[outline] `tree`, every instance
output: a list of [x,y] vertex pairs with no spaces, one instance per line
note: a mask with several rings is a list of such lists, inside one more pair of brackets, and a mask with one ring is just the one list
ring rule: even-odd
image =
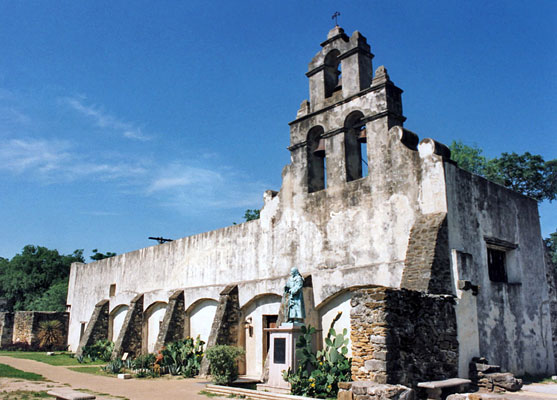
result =
[[245,222],[255,220],[260,218],[260,210],[256,209],[247,209],[244,215],[244,219],[247,221]]
[[488,159],[482,155],[482,150],[476,146],[471,147],[459,142],[453,141],[450,147],[451,151],[451,159],[457,162],[460,167],[494,182],[525,195],[540,201],[547,200],[552,201],[557,199],[557,159],[546,161],[539,155],[534,155],[527,152],[521,155],[514,153],[502,153],[499,158]]
[[551,233],[549,237],[545,239],[544,238],[544,242],[548,251],[551,260],[556,267],[557,267],[557,229],[555,232]]
[[51,250],[40,246],[26,245],[21,253],[16,255],[10,260],[4,258],[0,259],[0,297],[6,297],[8,310],[30,310],[47,307],[41,311],[59,311],[65,309],[67,285],[71,263],[76,262],[84,262],[83,250],[77,250],[69,255],[62,255],[56,250]]
[[116,255],[116,253],[112,252],[108,252],[105,254],[98,252],[98,249],[94,249],[92,250],[93,254],[90,258],[95,261],[98,261],[103,259],[112,257]]
[[458,166],[468,171],[481,176],[484,176],[487,165],[487,159],[482,154],[483,150],[475,145],[471,147],[463,144],[461,141],[453,141],[450,146],[451,154],[451,159],[457,162]]

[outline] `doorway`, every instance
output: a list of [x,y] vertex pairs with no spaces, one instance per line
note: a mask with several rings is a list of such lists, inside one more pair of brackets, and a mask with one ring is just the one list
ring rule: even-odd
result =
[[263,336],[264,340],[263,347],[263,364],[264,366],[270,347],[270,332],[264,329],[271,328],[276,328],[277,326],[278,315],[263,315],[263,326],[264,332]]

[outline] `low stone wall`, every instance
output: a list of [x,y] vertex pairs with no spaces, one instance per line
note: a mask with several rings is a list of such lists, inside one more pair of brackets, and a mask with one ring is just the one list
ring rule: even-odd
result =
[[15,344],[25,344],[31,347],[39,348],[40,344],[39,334],[40,328],[42,322],[55,320],[61,322],[60,335],[57,346],[55,346],[57,350],[62,350],[66,348],[69,322],[69,314],[66,312],[26,311],[17,311],[13,313],[6,312],[0,313],[0,347],[8,347]]
[[0,312],[0,348],[11,345],[12,344],[13,332],[14,314],[9,312]]
[[399,384],[415,387],[418,382],[444,379],[455,377],[458,371],[458,346],[454,305],[454,299],[450,296],[434,295],[403,289],[377,287],[357,290],[352,297],[351,304],[352,378],[356,381],[369,380],[379,383]]

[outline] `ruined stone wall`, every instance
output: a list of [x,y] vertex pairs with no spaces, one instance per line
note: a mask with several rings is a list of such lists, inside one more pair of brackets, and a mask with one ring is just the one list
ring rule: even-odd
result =
[[13,334],[14,317],[14,313],[8,312],[0,312],[0,348],[7,346],[12,344]]
[[351,325],[352,355],[352,379],[357,380],[370,380],[380,383],[402,384],[415,387],[418,382],[450,378],[457,376],[458,366],[458,346],[453,296],[434,295],[403,289],[378,287],[355,291],[352,298]]
[[[32,347],[38,347],[40,344],[38,335],[42,322],[55,320],[61,322],[60,335],[56,349],[65,349],[67,344],[69,320],[69,314],[65,312],[53,312],[31,311],[16,311],[13,315],[13,327],[11,339],[11,344],[20,343],[24,343]],[[9,324],[5,325],[9,330]]]

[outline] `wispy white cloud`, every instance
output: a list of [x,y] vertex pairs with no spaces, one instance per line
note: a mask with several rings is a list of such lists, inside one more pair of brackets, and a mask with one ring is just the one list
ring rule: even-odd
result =
[[33,170],[41,172],[46,172],[58,169],[65,163],[69,161],[70,155],[67,151],[69,143],[61,141],[56,141],[20,139],[12,139],[5,142],[0,149],[0,168],[5,169],[20,174],[27,170]]
[[94,105],[86,105],[83,98],[73,97],[67,97],[62,100],[76,111],[83,115],[92,119],[98,127],[118,131],[123,136],[129,139],[139,140],[143,141],[150,140],[150,136],[144,133],[142,128],[136,124],[122,120],[104,111],[101,107]]
[[11,107],[0,107],[0,127],[13,124],[20,125],[27,125],[30,121],[30,117],[14,107],[10,106]]
[[212,208],[227,209],[239,207],[253,207],[261,203],[263,192],[267,187],[260,182],[255,182],[242,174],[229,168],[224,168],[219,170],[201,167],[194,167],[178,163],[174,163],[161,170],[152,180],[147,189],[147,195],[160,197],[164,200],[162,204],[176,208],[186,213],[193,213]]
[[30,138],[26,139],[8,139],[0,149],[0,169],[6,170],[16,174],[28,173],[39,177],[43,183],[55,183],[74,180],[84,177],[94,177],[99,180],[110,180],[137,176],[145,173],[146,169],[142,165],[126,162],[108,162],[94,159],[84,154],[78,153],[70,143],[66,141],[35,139]]

